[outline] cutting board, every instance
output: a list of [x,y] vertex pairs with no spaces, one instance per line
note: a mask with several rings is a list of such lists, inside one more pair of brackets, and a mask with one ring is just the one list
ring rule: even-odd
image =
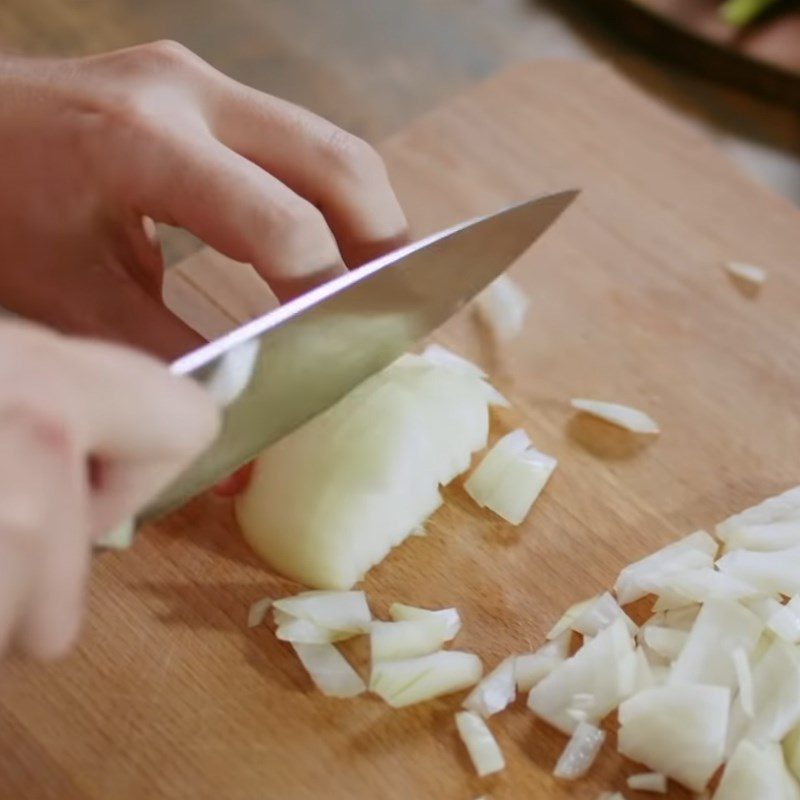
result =
[[[487,345],[468,312],[450,322],[439,340],[485,366],[514,407],[494,418],[493,435],[523,425],[539,448],[558,457],[559,468],[524,524],[514,529],[472,506],[456,480],[422,538],[412,538],[370,573],[363,586],[378,617],[391,601],[460,608],[465,624],[456,646],[479,653],[489,669],[508,654],[535,648],[567,605],[611,586],[621,566],[672,540],[800,481],[800,216],[794,208],[743,177],[703,139],[601,64],[544,62],[515,67],[411,125],[381,147],[395,184],[418,234],[535,194],[571,187],[583,188],[577,203],[511,270],[531,298],[525,333],[501,350]],[[533,718],[521,700],[491,723],[508,761],[507,771],[484,782],[475,777],[452,724],[462,696],[453,696],[395,712],[370,695],[342,702],[316,692],[288,647],[276,641],[269,626],[246,629],[247,606],[262,595],[280,596],[299,588],[270,574],[240,541],[228,503],[206,495],[144,532],[129,552],[104,554],[96,559],[85,632],[78,651],[59,665],[39,666],[13,659],[0,669],[0,798],[42,800],[175,800],[436,799],[595,798],[599,790],[624,789],[624,776],[642,769],[616,756],[613,723],[606,750],[588,777],[576,785],[560,784],[549,775],[566,738]],[[268,306],[269,298],[247,269],[205,251],[176,268],[169,281],[169,302],[210,335]],[[658,439],[639,439],[570,412],[569,398],[587,396],[633,404],[650,412],[663,427]],[[729,258],[754,261],[769,269],[769,282],[756,297],[731,283],[720,264]],[[348,651],[360,664],[364,642]]]

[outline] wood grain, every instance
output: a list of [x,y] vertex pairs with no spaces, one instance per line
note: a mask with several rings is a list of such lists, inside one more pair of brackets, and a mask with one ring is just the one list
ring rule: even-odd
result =
[[[456,645],[479,653],[489,668],[507,654],[535,647],[566,605],[611,585],[620,566],[662,544],[798,482],[800,367],[800,218],[791,205],[747,181],[703,139],[600,65],[556,62],[513,68],[392,137],[382,149],[417,233],[542,192],[578,185],[584,191],[575,205],[511,271],[532,297],[525,334],[501,352],[486,348],[466,313],[447,324],[439,339],[485,365],[514,406],[496,419],[495,434],[523,424],[541,449],[558,457],[560,467],[524,525],[513,530],[471,506],[459,485],[446,489],[447,502],[429,524],[429,536],[408,541],[369,575],[364,585],[377,615],[393,601],[458,606],[466,623]],[[276,641],[268,627],[246,630],[247,605],[262,595],[286,593],[297,588],[265,571],[240,540],[225,502],[204,496],[141,535],[132,551],[99,557],[92,580],[86,633],[79,650],[63,664],[47,667],[12,661],[0,669],[0,798],[66,797],[70,800],[379,798],[456,800],[488,794],[495,800],[539,797],[593,799],[601,789],[624,788],[624,776],[640,769],[613,754],[615,735],[589,778],[575,786],[559,784],[549,774],[566,739],[535,720],[521,701],[491,722],[508,760],[507,772],[485,782],[473,777],[452,725],[457,696],[394,712],[372,697],[337,702],[315,693],[289,649]],[[195,324],[221,327],[253,312],[250,283],[237,295],[228,266],[208,253],[182,264],[177,305],[190,304]],[[576,394],[629,403],[649,411],[661,424],[662,436],[645,442],[571,413],[567,401]],[[770,279],[757,298],[742,296],[720,266],[727,258],[756,261],[770,270]]]

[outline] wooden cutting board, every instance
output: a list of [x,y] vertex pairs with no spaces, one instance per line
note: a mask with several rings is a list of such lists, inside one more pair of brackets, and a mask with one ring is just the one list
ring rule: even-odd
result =
[[[381,148],[416,232],[421,233],[538,193],[576,186],[584,190],[576,204],[511,271],[532,298],[525,334],[500,352],[484,345],[467,312],[446,326],[440,339],[486,366],[514,407],[495,419],[494,434],[522,424],[540,448],[559,457],[559,468],[524,525],[515,530],[473,507],[456,484],[423,538],[412,538],[370,574],[364,584],[375,612],[384,616],[391,601],[460,608],[465,623],[456,645],[479,653],[489,668],[506,655],[536,647],[567,605],[612,585],[622,564],[800,481],[800,214],[785,202],[746,180],[702,138],[629,86],[603,64],[542,62],[513,68],[410,126]],[[566,739],[532,717],[521,701],[491,722],[508,761],[507,771],[485,782],[475,778],[452,725],[460,695],[395,712],[370,695],[347,702],[324,698],[313,689],[289,648],[275,640],[269,626],[246,629],[247,606],[262,595],[288,593],[298,588],[268,573],[240,540],[227,504],[204,496],[142,534],[131,551],[98,557],[92,579],[87,627],[79,650],[62,664],[44,667],[12,660],[0,669],[0,798],[43,800],[247,800],[329,798],[468,800],[487,793],[495,800],[544,797],[593,799],[601,789],[624,789],[624,776],[642,769],[614,755],[614,734],[589,777],[575,786],[559,784],[549,774]],[[170,277],[170,301],[209,334],[261,309],[267,300],[247,271],[206,252],[181,265]],[[664,431],[656,440],[640,440],[569,411],[573,395],[627,402],[653,413]],[[720,267],[732,257],[768,267],[770,279],[759,296],[744,296]]]

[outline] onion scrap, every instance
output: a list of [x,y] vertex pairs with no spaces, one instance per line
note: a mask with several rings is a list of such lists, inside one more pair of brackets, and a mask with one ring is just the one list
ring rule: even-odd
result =
[[505,769],[505,762],[500,749],[485,720],[479,715],[470,711],[456,712],[455,719],[458,732],[467,749],[476,771],[481,778]]
[[605,421],[635,433],[646,434],[658,434],[660,430],[658,424],[648,415],[642,411],[631,407],[614,403],[582,398],[575,398],[570,401],[573,408],[599,418]]

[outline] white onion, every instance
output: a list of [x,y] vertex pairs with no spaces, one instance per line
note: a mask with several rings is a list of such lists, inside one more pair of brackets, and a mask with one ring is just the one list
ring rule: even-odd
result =
[[479,318],[499,342],[506,342],[517,336],[522,330],[528,306],[528,298],[509,276],[501,275],[477,296],[474,302],[475,310]]
[[651,650],[669,661],[677,659],[684,648],[689,636],[688,632],[652,625],[647,625],[642,628],[644,642]]
[[562,616],[549,631],[546,637],[549,641],[560,637],[566,632],[571,631],[575,620],[582,614],[584,610],[591,606],[597,598],[593,597],[586,600],[580,601],[570,606]]
[[780,746],[773,743],[760,746],[745,739],[737,747],[725,768],[713,800],[800,800],[800,791],[795,780],[786,768]]
[[368,631],[371,623],[371,614],[363,591],[308,591],[289,597],[283,598],[273,601],[274,609],[298,619],[308,620],[318,626],[339,632],[364,633]]
[[736,648],[741,647],[748,656],[752,653],[763,631],[763,624],[757,616],[736,601],[724,600],[709,600],[702,608],[689,634],[686,644],[672,667],[669,683],[712,684],[734,689],[737,685],[735,668],[729,654]]
[[396,621],[414,620],[432,618],[441,620],[444,625],[445,641],[452,641],[461,628],[461,620],[457,609],[453,608],[430,610],[411,606],[399,603],[392,603],[389,610],[389,616]]
[[557,464],[555,459],[538,451],[530,446],[530,440],[523,430],[515,430],[498,441],[464,484],[464,488],[478,505],[488,508],[515,526],[521,523],[544,487]]
[[424,618],[391,622],[373,621],[370,627],[371,656],[373,663],[382,660],[397,660],[426,655],[440,649],[446,639],[446,625],[443,619],[433,616]]
[[665,794],[667,791],[667,780],[666,776],[660,773],[640,773],[628,777],[626,782],[629,788],[634,790]]
[[295,643],[318,644],[333,643],[351,638],[356,634],[351,631],[340,631],[320,626],[315,623],[305,619],[292,618],[280,624],[277,628],[275,634],[279,640]]
[[681,607],[691,603],[703,602],[710,599],[740,599],[753,598],[761,594],[758,589],[739,579],[716,570],[709,566],[682,572],[670,576],[663,583],[663,587],[656,592],[660,596],[654,607],[655,611],[667,610]]
[[743,550],[732,550],[718,560],[717,565],[719,570],[740,580],[750,584],[769,595],[780,594],[791,596],[800,592],[800,570],[796,568],[800,561],[800,545],[786,550],[763,552]]
[[487,724],[483,718],[477,714],[469,711],[456,712],[455,719],[457,728],[460,736],[466,747],[478,775],[484,777],[502,770],[505,766],[505,762],[499,747]]
[[256,627],[262,623],[273,602],[271,597],[264,597],[254,602],[250,607],[248,613],[247,624],[248,628]]
[[124,520],[111,531],[105,534],[93,542],[93,546],[100,548],[121,550],[129,548],[132,544],[136,530],[135,522],[133,518],[129,518]]
[[575,398],[570,401],[573,408],[597,417],[617,426],[636,433],[649,434],[656,434],[660,433],[658,424],[647,414],[637,409],[623,405],[613,403],[581,398]]
[[363,681],[333,644],[315,644],[291,643],[294,649],[315,685],[327,696],[345,698],[353,697],[364,692],[366,688]]
[[237,517],[247,540],[274,569],[311,587],[348,589],[424,521],[443,502],[438,488],[468,468],[473,452],[485,446],[488,434],[488,386],[482,379],[417,356],[406,356],[361,384],[333,406],[267,449],[256,461],[248,488],[236,500]]
[[785,761],[788,768],[795,778],[800,781],[800,722],[787,735],[784,739],[782,744]]
[[482,668],[479,658],[471,653],[444,650],[425,656],[395,661],[384,661],[373,664],[370,682],[370,690],[377,694],[393,707],[402,707],[468,688],[481,680]]
[[610,593],[605,592],[596,598],[588,605],[581,609],[571,624],[573,630],[586,636],[594,636],[602,629],[606,627],[617,618],[622,618],[630,634],[634,636],[639,628],[622,609]]
[[778,609],[782,608],[782,604],[774,597],[762,596],[744,600],[741,603],[755,614],[765,623],[773,616]]
[[773,550],[782,550],[800,544],[800,485],[777,496],[769,498],[758,504],[730,517],[717,525],[716,530],[718,536],[725,544],[726,549]]
[[619,665],[633,649],[631,638],[622,619],[618,617],[611,625],[600,631],[592,641],[577,651],[573,656],[557,666],[530,691],[527,705],[532,711],[558,729],[570,735],[575,728],[576,720],[569,712],[575,694],[584,693],[594,696],[593,706],[588,709],[586,719],[591,722],[597,722],[618,705],[622,695],[620,684]]
[[620,604],[626,605],[659,589],[669,577],[688,570],[711,566],[717,553],[718,545],[706,531],[698,531],[670,544],[638,561],[628,565],[620,572],[615,585],[615,591]]
[[752,672],[747,651],[741,646],[737,646],[731,652],[731,659],[733,664],[736,677],[736,682],[738,686],[738,697],[743,713],[751,719],[754,715],[754,696]]
[[554,639],[547,642],[535,652],[516,656],[514,663],[515,678],[517,690],[521,692],[528,691],[565,660],[568,654],[571,637],[571,632],[568,628]]
[[484,717],[489,717],[505,709],[514,699],[516,695],[515,672],[515,663],[516,657],[512,656],[503,660],[500,664],[479,682],[463,702],[463,707]]
[[231,403],[240,395],[250,382],[255,366],[259,351],[260,339],[257,337],[241,343],[232,349],[228,350],[218,362],[213,372],[203,383],[204,387],[221,407],[225,407]]
[[767,621],[767,627],[773,632],[781,638],[793,644],[800,642],[800,595],[796,595],[785,605],[778,605]]
[[647,689],[622,702],[618,711],[620,726],[618,737],[618,749],[624,755],[678,781],[694,791],[701,791],[722,762],[729,714],[730,690],[719,686],[674,684]]
[[724,266],[728,273],[738,278],[756,286],[760,286],[766,281],[767,275],[766,270],[760,266],[738,261],[727,261]]
[[606,737],[605,732],[586,722],[579,722],[565,748],[561,754],[555,767],[553,773],[555,777],[568,780],[575,780],[586,774],[596,759]]

